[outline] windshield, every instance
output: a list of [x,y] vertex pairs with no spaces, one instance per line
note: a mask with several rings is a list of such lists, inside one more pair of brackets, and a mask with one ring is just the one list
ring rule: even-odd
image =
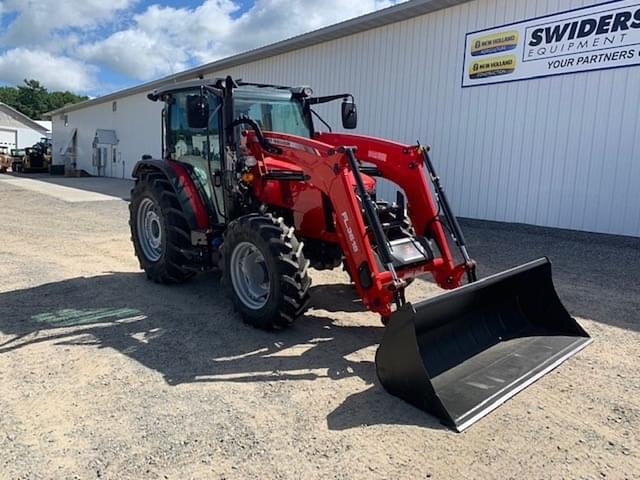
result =
[[21,149],[17,150],[12,150],[11,152],[12,156],[21,156],[25,154],[25,150],[24,149]]
[[305,120],[301,103],[291,98],[290,92],[266,92],[258,90],[257,92],[237,90],[234,96],[234,118],[245,115],[257,122],[262,130],[291,134],[307,138],[311,136],[309,128]]

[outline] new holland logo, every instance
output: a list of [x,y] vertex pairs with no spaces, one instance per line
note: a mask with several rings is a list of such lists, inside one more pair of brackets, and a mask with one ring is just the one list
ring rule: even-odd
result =
[[505,31],[479,37],[472,40],[471,45],[471,55],[474,56],[488,55],[512,50],[517,47],[519,36],[518,32],[514,30],[515,31]]
[[490,77],[510,74],[514,72],[517,64],[517,61],[515,55],[501,55],[503,56],[487,57],[472,63],[469,68],[469,78],[474,79],[480,79]]

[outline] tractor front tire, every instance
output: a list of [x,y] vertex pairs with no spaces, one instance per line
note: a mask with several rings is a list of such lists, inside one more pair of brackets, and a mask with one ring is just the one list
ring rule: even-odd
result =
[[190,247],[190,229],[174,190],[164,175],[160,173],[143,175],[137,182],[131,192],[130,211],[130,226],[135,253],[148,278],[158,283],[181,283],[191,278],[195,273],[183,267],[188,262],[182,251]]
[[238,218],[230,223],[225,234],[223,245],[224,267],[224,279],[235,306],[246,323],[258,328],[269,330],[286,328],[292,324],[296,318],[306,311],[309,299],[309,290],[311,282],[308,273],[308,263],[302,252],[302,245],[295,236],[293,228],[287,226],[281,218],[277,218],[270,214],[251,214]]

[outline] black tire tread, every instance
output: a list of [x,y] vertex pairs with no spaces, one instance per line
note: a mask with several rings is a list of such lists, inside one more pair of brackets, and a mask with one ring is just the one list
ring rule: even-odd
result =
[[[193,277],[194,273],[186,268],[188,260],[183,252],[190,247],[190,230],[186,218],[171,184],[162,173],[151,172],[140,177],[131,191],[131,200],[129,205],[130,213],[129,221],[135,253],[140,262],[140,266],[146,273],[148,278],[158,283],[182,283]],[[159,202],[161,211],[166,228],[166,246],[164,254],[157,262],[148,262],[136,239],[136,207],[139,199],[150,194]]]
[[[250,214],[239,218],[230,223],[225,234],[225,240],[222,247],[223,255],[230,255],[237,238],[242,235],[260,238],[263,244],[267,246],[277,265],[277,275],[279,279],[279,298],[272,300],[277,302],[274,314],[269,317],[262,317],[243,314],[243,320],[255,327],[268,330],[285,328],[291,325],[295,319],[304,313],[309,306],[311,280],[308,273],[309,262],[305,259],[302,253],[301,244],[294,235],[294,229],[286,225],[283,220],[269,213],[264,214]],[[233,291],[226,260],[225,263],[225,281],[237,308],[243,313],[243,308]]]

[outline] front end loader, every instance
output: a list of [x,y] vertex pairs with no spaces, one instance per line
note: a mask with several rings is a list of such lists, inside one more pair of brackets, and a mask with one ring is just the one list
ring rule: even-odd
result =
[[[317,105],[340,100],[343,128],[356,128],[358,110],[350,93],[316,97],[310,88],[249,83],[227,78],[187,81],[154,91],[148,98],[164,102],[162,159],[143,158],[134,169],[136,184],[132,192],[130,222],[135,252],[149,280],[178,284],[203,271],[221,269],[232,301],[245,322],[262,329],[286,328],[305,312],[309,299],[309,265],[317,269],[345,268],[366,309],[378,313],[386,329],[375,357],[379,381],[389,392],[434,415],[456,430],[463,430],[591,342],[589,336],[567,312],[554,290],[549,259],[543,258],[487,278],[477,279],[476,264],[467,251],[465,239],[425,146],[403,144],[366,136],[334,132],[315,110]],[[406,301],[405,290],[416,277],[430,274],[444,293],[413,304]],[[376,198],[376,181],[380,177],[398,186],[395,203]],[[451,245],[457,246],[459,261],[453,255]]]
[[33,145],[33,146],[25,149],[25,153],[22,160],[21,170],[27,173],[48,171],[51,160],[50,141],[45,138]]

